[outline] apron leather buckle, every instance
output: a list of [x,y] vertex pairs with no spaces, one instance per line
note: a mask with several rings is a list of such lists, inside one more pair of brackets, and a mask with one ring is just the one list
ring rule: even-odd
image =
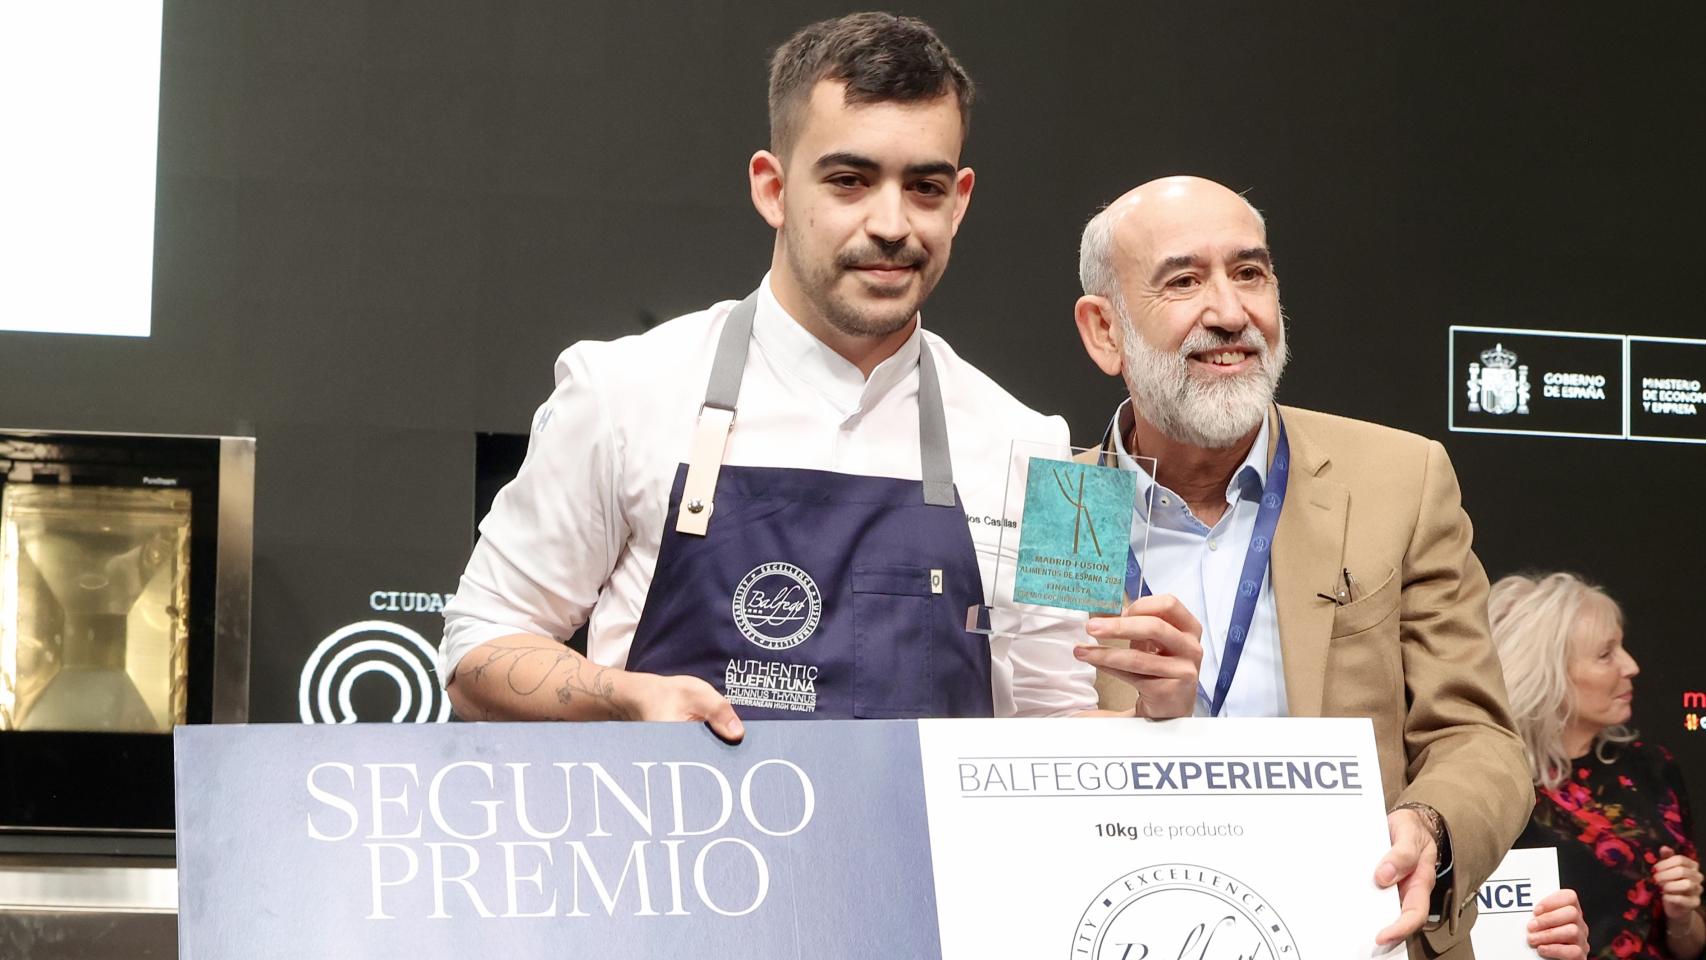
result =
[[678,533],[700,536],[706,535],[713,504],[718,475],[734,416],[734,410],[706,404],[701,410],[688,463],[688,471],[685,479],[682,505],[675,528]]

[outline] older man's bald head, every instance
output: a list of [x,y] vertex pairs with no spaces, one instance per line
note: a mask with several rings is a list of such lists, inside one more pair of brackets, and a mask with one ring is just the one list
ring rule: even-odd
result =
[[1085,294],[1121,301],[1119,276],[1121,256],[1134,257],[1183,225],[1198,229],[1206,223],[1224,222],[1253,224],[1256,234],[1266,241],[1265,218],[1244,197],[1215,181],[1193,176],[1172,176],[1149,181],[1123,194],[1090,219],[1083,232],[1080,250],[1080,281]]
[[1277,284],[1262,217],[1242,196],[1217,183],[1197,177],[1171,177],[1147,183],[1126,193],[1093,218],[1085,231],[1081,255],[1081,277],[1085,292],[1074,307],[1074,317],[1089,355],[1105,372],[1125,378],[1136,415],[1169,440],[1201,449],[1228,449],[1250,438],[1263,420],[1287,357]]

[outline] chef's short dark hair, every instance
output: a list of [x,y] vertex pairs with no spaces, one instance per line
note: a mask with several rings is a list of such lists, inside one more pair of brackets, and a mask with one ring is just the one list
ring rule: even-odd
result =
[[845,102],[850,105],[889,101],[906,102],[928,101],[951,94],[955,95],[961,118],[962,139],[968,131],[974,87],[968,75],[929,25],[916,18],[878,12],[861,12],[818,22],[801,29],[775,51],[771,61],[768,97],[771,151],[783,155],[796,140],[811,89],[822,80],[846,83]]

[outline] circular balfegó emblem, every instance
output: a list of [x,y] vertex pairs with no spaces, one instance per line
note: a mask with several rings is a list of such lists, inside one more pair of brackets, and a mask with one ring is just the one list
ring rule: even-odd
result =
[[733,595],[732,610],[735,623],[745,637],[756,645],[772,650],[786,649],[802,643],[810,637],[820,623],[822,602],[817,585],[802,569],[788,563],[772,562],[753,569],[740,582]]
[[1172,960],[1179,957],[1207,960],[1258,958],[1265,960],[1294,960],[1300,956],[1288,927],[1264,898],[1245,883],[1212,868],[1187,863],[1167,863],[1146,867],[1122,876],[1099,892],[1083,915],[1073,935],[1070,960]]

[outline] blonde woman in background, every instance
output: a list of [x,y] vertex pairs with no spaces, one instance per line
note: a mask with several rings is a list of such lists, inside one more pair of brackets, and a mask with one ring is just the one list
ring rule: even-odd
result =
[[1670,753],[1659,745],[1642,743],[1625,725],[1631,717],[1636,660],[1623,648],[1622,611],[1604,592],[1569,573],[1507,577],[1494,584],[1489,599],[1489,614],[1516,724],[1526,744],[1536,789],[1536,808],[1516,847],[1557,847],[1562,885],[1578,891],[1595,958],[1654,958],[1696,960],[1706,946],[1706,917],[1701,910],[1702,879],[1683,779]]

